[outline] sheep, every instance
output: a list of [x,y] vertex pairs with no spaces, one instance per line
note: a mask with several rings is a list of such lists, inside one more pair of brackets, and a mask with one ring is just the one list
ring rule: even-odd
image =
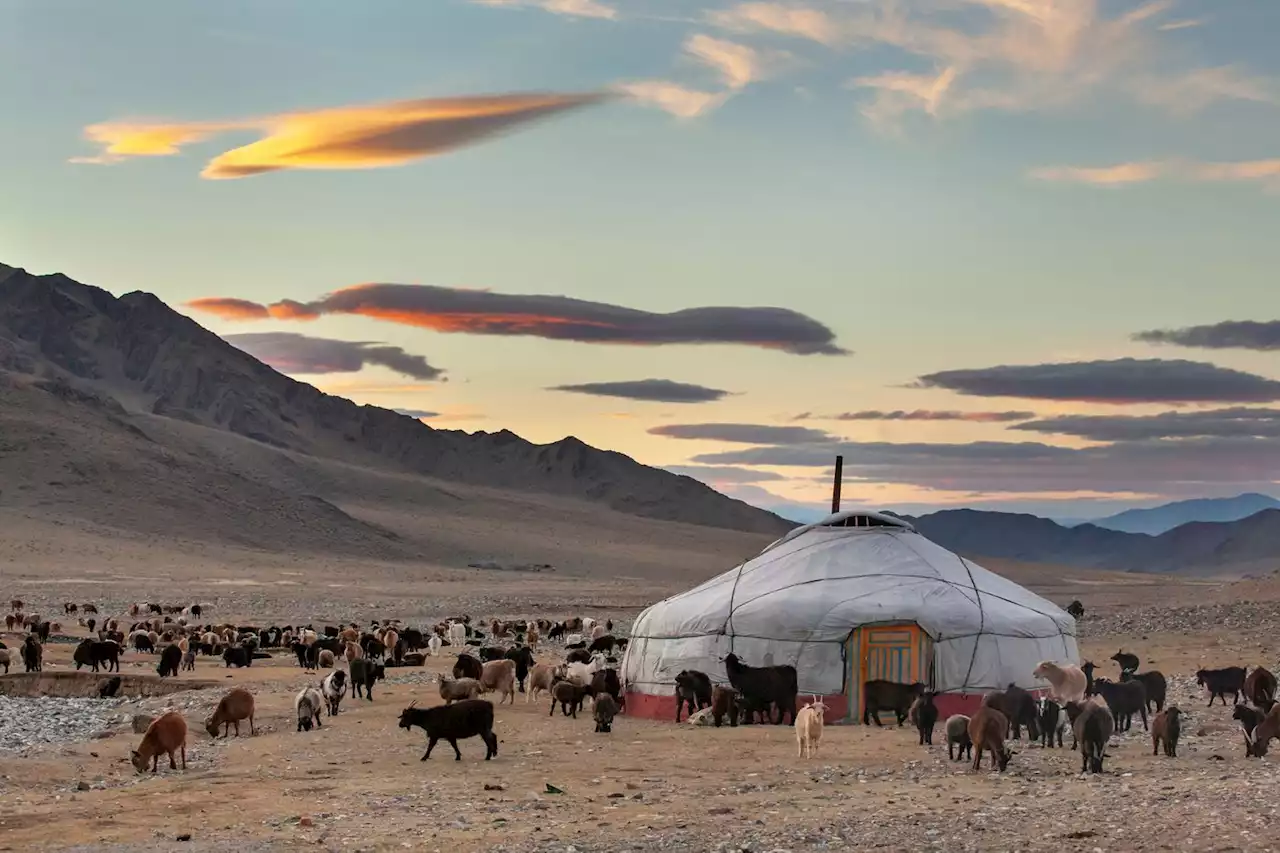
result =
[[453,668],[452,673],[455,678],[473,678],[477,680],[481,678],[483,671],[483,664],[475,657],[466,653],[459,653],[457,659]]
[[1246,675],[1243,687],[1245,698],[1260,707],[1270,707],[1270,703],[1274,703],[1276,699],[1277,687],[1277,680],[1275,676],[1263,667],[1258,667]]
[[1237,703],[1234,708],[1233,719],[1240,721],[1245,735],[1246,756],[1252,756],[1251,741],[1252,733],[1262,721],[1266,714],[1265,712],[1241,703]]
[[1215,698],[1221,697],[1223,706],[1226,706],[1225,695],[1230,692],[1234,695],[1233,702],[1238,703],[1245,684],[1247,671],[1246,667],[1235,666],[1211,670],[1201,669],[1196,672],[1197,684],[1205,688],[1210,694],[1210,701],[1208,706],[1211,707]]
[[553,715],[558,703],[564,716],[570,716],[576,719],[577,712],[582,706],[588,687],[572,679],[564,679],[555,682],[551,690],[552,699],[549,716]]
[[921,682],[905,684],[883,680],[865,681],[863,687],[864,706],[863,717],[863,725],[870,725],[873,720],[877,726],[883,727],[878,714],[883,710],[894,710],[900,728],[907,718],[911,705],[925,690],[925,685]]
[[596,725],[595,732],[600,733],[610,733],[612,729],[612,723],[618,712],[618,705],[612,696],[605,694],[597,697],[593,713]]
[[1153,746],[1153,756],[1159,754],[1161,742],[1163,742],[1166,757],[1176,757],[1176,748],[1180,733],[1180,710],[1176,705],[1172,705],[1156,714],[1152,724],[1151,731]]
[[1103,772],[1103,760],[1111,737],[1115,730],[1115,720],[1109,708],[1096,702],[1073,703],[1067,703],[1066,710],[1072,721],[1073,732],[1082,756],[1082,773],[1088,772],[1099,773]]
[[[972,742],[969,736],[968,729],[970,722],[970,717],[958,713],[949,717],[946,722],[946,731],[949,760],[963,761],[967,750],[971,758],[972,752]],[[953,756],[953,750],[957,746],[958,750]]]
[[1109,659],[1115,661],[1118,665],[1122,672],[1126,670],[1132,672],[1136,672],[1140,664],[1140,660],[1136,655],[1120,650]]
[[148,727],[137,749],[131,751],[131,761],[138,773],[144,773],[149,762],[152,774],[157,772],[159,756],[165,752],[168,756],[171,770],[177,770],[174,753],[181,751],[182,769],[186,770],[185,753],[185,743],[187,732],[187,724],[180,712],[169,711],[156,718]]
[[306,686],[295,696],[295,709],[297,721],[297,732],[310,731],[313,725],[317,728],[321,728],[321,713],[324,702],[323,698],[319,690],[313,686]]
[[438,656],[443,643],[442,639],[437,635],[433,633],[427,641],[427,646],[430,656],[434,657]]
[[934,695],[931,691],[926,690],[913,702],[908,712],[908,718],[917,729],[919,733],[919,745],[932,745],[932,738],[939,714],[938,710],[933,701]]
[[1246,732],[1246,740],[1248,752],[1257,757],[1261,758],[1267,754],[1270,740],[1280,736],[1280,705],[1273,705],[1251,733]]
[[1052,699],[1046,697],[1040,701],[1039,708],[1040,740],[1042,747],[1053,748],[1056,735],[1056,746],[1060,748],[1064,746],[1064,733],[1068,726],[1068,720],[1060,705]]
[[1085,696],[1089,680],[1080,667],[1070,664],[1060,664],[1050,661],[1041,661],[1032,673],[1035,678],[1047,680],[1051,686],[1050,695],[1061,702],[1074,701],[1082,701]]
[[526,693],[526,704],[536,699],[538,694],[550,691],[553,684],[555,666],[549,664],[537,664],[531,669],[527,680],[528,686]]
[[205,727],[211,736],[216,738],[221,726],[223,739],[227,737],[233,725],[239,738],[239,721],[248,718],[251,736],[256,734],[254,723],[254,713],[255,705],[253,695],[246,689],[238,687],[232,689],[222,698],[214,712],[205,722]]
[[1163,710],[1167,695],[1167,680],[1161,672],[1154,670],[1142,673],[1136,673],[1125,670],[1121,674],[1121,682],[1136,681],[1142,683],[1146,692],[1146,701],[1149,708],[1153,704],[1155,713]]
[[1143,722],[1144,730],[1149,730],[1147,708],[1147,700],[1145,686],[1139,681],[1131,681],[1116,683],[1103,679],[1098,679],[1095,683],[1095,688],[1105,701],[1113,716],[1116,731],[1130,731],[1133,713],[1140,713]]
[[516,674],[516,662],[506,659],[487,662],[483,666],[481,676],[478,680],[484,692],[498,692],[503,698],[498,703],[508,700],[514,705]]
[[172,644],[165,647],[161,653],[159,662],[157,667],[157,671],[160,677],[172,676],[177,677],[182,660],[182,653],[178,646]]
[[335,656],[334,652],[328,649],[321,649],[318,654],[317,659],[317,667],[324,669],[332,669],[335,664]]
[[453,679],[442,673],[438,677],[440,697],[449,705],[456,701],[478,698],[483,690],[477,680],[469,678]]
[[448,627],[448,640],[450,645],[461,646],[465,644],[466,638],[466,626],[458,622],[451,622]]
[[398,727],[408,730],[415,726],[422,728],[427,733],[428,743],[426,751],[420,760],[427,760],[436,743],[442,739],[447,740],[455,750],[455,760],[461,761],[461,754],[456,741],[479,735],[486,744],[486,761],[498,754],[498,740],[493,731],[494,707],[490,701],[478,699],[467,699],[453,705],[419,709],[412,704],[402,711]]
[[739,695],[731,686],[717,685],[712,688],[710,708],[715,727],[721,727],[723,720],[727,715],[730,727],[738,727],[740,709],[739,704]]
[[353,698],[357,698],[363,695],[368,701],[372,701],[372,689],[376,680],[385,680],[385,665],[366,659],[358,659],[351,662],[349,666],[349,672]]
[[991,756],[991,766],[1002,771],[1006,769],[1013,752],[1005,743],[1005,738],[1010,726],[1008,718],[997,709],[984,705],[969,719],[968,734],[973,746],[973,761],[972,770],[976,771],[980,770],[982,754],[985,749]]
[[796,699],[798,692],[798,681],[796,669],[793,665],[778,665],[754,667],[743,664],[733,652],[725,656],[724,661],[729,682],[743,697],[749,706],[756,705],[763,707],[771,705],[777,710],[777,718],[772,721],[776,724],[782,724],[789,714],[793,724],[796,716]]
[[823,726],[823,716],[827,708],[817,696],[813,694],[811,703],[806,705],[797,712],[794,722],[797,740],[799,757],[815,757],[822,736]]
[[341,670],[334,670],[322,681],[321,690],[326,702],[329,716],[336,716],[339,712],[340,703],[347,690],[346,673]]

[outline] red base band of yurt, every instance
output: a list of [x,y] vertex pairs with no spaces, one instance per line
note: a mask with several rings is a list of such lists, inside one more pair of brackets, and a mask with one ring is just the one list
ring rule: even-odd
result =
[[[1050,601],[945,549],[919,534],[909,522],[892,515],[857,511],[839,513],[788,533],[754,558],[690,590],[650,606],[636,619],[621,668],[628,716],[675,721],[675,680],[682,671],[701,672],[714,684],[730,683],[728,667],[794,666],[799,707],[821,696],[827,722],[862,722],[868,683],[922,684],[934,693],[940,717],[977,710],[985,694],[1014,685],[1041,696],[1048,686],[1033,675],[1040,661],[1079,664],[1075,619]],[[882,711],[880,721],[897,723],[893,712]]]

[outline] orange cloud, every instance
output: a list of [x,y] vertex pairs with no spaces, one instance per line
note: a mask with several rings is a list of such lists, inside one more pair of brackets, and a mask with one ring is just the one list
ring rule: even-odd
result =
[[109,163],[136,156],[165,156],[179,153],[182,146],[203,141],[226,131],[253,129],[266,134],[258,141],[218,154],[200,174],[207,179],[229,179],[288,169],[361,169],[402,165],[422,158],[446,153],[501,133],[520,124],[607,99],[604,93],[570,94],[536,93],[439,99],[421,99],[298,112],[224,122],[107,122],[86,127],[86,138],[106,146],[98,157],[76,158],[79,162]]
[[268,319],[271,315],[266,306],[246,300],[234,298],[223,298],[211,297],[195,299],[189,302],[188,306],[198,311],[211,314],[229,320],[245,320]]
[[1261,182],[1273,188],[1280,188],[1280,158],[1259,160],[1230,162],[1156,161],[1126,163],[1103,167],[1048,167],[1034,170],[1030,173],[1031,177],[1046,181],[1090,184],[1100,186],[1114,186],[1154,181],[1158,179],[1170,179],[1204,183],[1227,182]]

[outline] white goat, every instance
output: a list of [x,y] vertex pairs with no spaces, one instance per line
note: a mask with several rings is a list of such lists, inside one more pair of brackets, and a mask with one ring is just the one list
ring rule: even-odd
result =
[[430,637],[427,643],[430,656],[438,656],[440,652],[443,642],[439,635],[438,635],[433,632]]
[[795,725],[799,757],[814,757],[817,753],[817,748],[822,736],[824,716],[827,707],[814,695],[811,703],[806,705],[797,712],[795,718]]

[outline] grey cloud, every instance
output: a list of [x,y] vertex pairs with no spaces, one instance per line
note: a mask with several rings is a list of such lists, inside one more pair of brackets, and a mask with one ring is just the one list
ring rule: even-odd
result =
[[354,314],[447,333],[540,337],[545,339],[594,343],[645,345],[690,344],[738,344],[801,354],[847,355],[847,351],[834,344],[834,332],[821,322],[793,310],[779,307],[702,307],[659,313],[556,295],[521,295],[427,285],[376,283],[347,287],[305,304],[286,299],[269,305],[217,297],[195,299],[187,306],[233,320],[307,320],[328,314]]
[[965,395],[1121,404],[1136,403],[1259,402],[1280,400],[1280,381],[1199,361],[1125,358],[1107,361],[1013,366],[1007,365],[978,369],[943,371],[920,377],[916,387],[947,389]]
[[378,343],[345,341],[283,332],[228,334],[223,338],[232,345],[271,366],[287,373],[322,374],[356,372],[369,365],[384,366],[398,373],[420,380],[435,380],[443,376],[444,371],[429,364],[425,357],[408,353],[401,348]]
[[1274,482],[1280,482],[1280,439],[1243,437],[1136,441],[1079,449],[1052,446],[1035,442],[980,442],[969,444],[910,444],[833,442],[823,445],[761,447],[697,455],[691,460],[694,464],[815,468],[829,469],[838,453],[844,456],[844,473],[849,480],[904,484],[939,490],[985,493],[1036,492],[1089,492],[1112,493],[1143,492],[1168,495],[1194,495],[1227,484],[1235,488],[1274,489]]
[[1212,349],[1243,349],[1261,351],[1280,351],[1280,321],[1226,321],[1221,323],[1166,330],[1152,330],[1140,332],[1133,336],[1134,340],[1151,343],[1169,344],[1186,347]]
[[430,419],[439,417],[440,413],[432,411],[409,409],[396,409],[397,413],[417,419]]
[[861,411],[816,416],[806,413],[805,418],[815,417],[819,419],[841,421],[954,421],[984,423],[1005,423],[1029,420],[1035,417],[1035,413],[1026,411],[980,411],[976,412],[925,410],[897,410],[891,411],[865,410]]
[[1167,412],[1146,416],[1070,415],[1042,419],[1014,425],[1011,429],[1047,434],[1070,435],[1095,441],[1110,442],[1168,438],[1221,437],[1280,437],[1280,409],[1236,407],[1192,412]]
[[548,390],[645,401],[676,403],[699,403],[716,401],[728,395],[727,391],[694,384],[682,383],[664,379],[646,379],[642,380],[590,383],[554,386]]
[[690,477],[706,483],[725,484],[751,484],[763,482],[780,481],[788,478],[774,472],[757,470],[749,468],[730,466],[675,465],[664,468],[673,473]]
[[800,427],[731,423],[707,423],[663,425],[650,428],[648,432],[653,435],[679,439],[717,441],[732,443],[786,445],[801,445],[816,442],[827,442],[833,440],[832,436],[824,431]]

